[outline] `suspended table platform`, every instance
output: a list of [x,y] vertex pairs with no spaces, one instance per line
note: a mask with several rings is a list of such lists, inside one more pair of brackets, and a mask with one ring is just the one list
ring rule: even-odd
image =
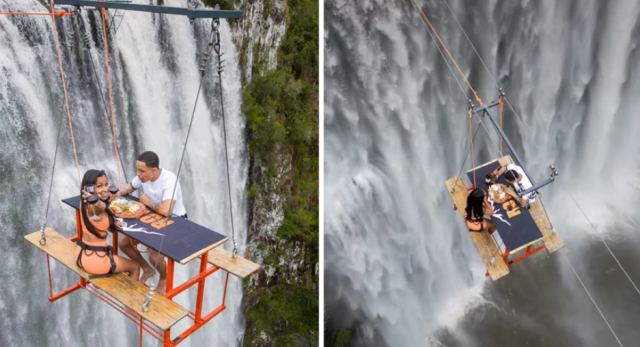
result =
[[[35,231],[24,238],[46,254],[48,267],[50,256],[79,275],[80,281],[55,295],[52,289],[51,272],[49,277],[50,303],[81,288],[85,288],[138,324],[140,328],[140,345],[142,345],[143,330],[161,342],[166,347],[172,347],[181,342],[225,309],[225,305],[229,274],[242,278],[249,276],[261,268],[258,264],[225,250],[220,247],[229,238],[212,230],[181,217],[167,218],[152,212],[147,213],[137,218],[124,219],[125,227],[122,233],[167,257],[166,294],[150,295],[151,291],[147,286],[120,273],[107,277],[94,278],[76,265],[76,246],[74,242],[81,238],[81,230],[79,206],[79,195],[62,201],[75,209],[76,221],[76,235],[67,238],[50,228],[45,229],[46,244],[40,245],[41,232]],[[203,312],[203,303],[205,292],[205,280],[220,269],[226,273],[221,304],[208,313]],[[200,272],[182,283],[174,285],[174,263],[186,264],[199,258]],[[194,312],[184,308],[171,299],[194,286],[198,288]],[[176,336],[172,336],[171,328],[187,316],[194,323]],[[118,232],[113,232],[111,245],[118,245]],[[145,301],[148,303],[146,313],[144,308]],[[116,246],[113,254],[118,254]]]
[[[521,207],[512,198],[500,204],[493,203],[494,213],[492,221],[503,244],[499,245],[494,238],[487,231],[477,232],[468,232],[476,247],[487,270],[487,275],[496,280],[508,274],[510,265],[519,262],[545,248],[550,254],[564,246],[564,242],[553,229],[545,213],[539,196],[531,205],[529,209]],[[485,176],[499,167],[513,162],[510,156],[504,156],[498,159],[475,168],[467,172],[470,182],[474,183],[474,174],[476,187],[488,192],[488,186],[484,180]],[[453,200],[455,208],[464,220],[466,203],[469,192],[461,177],[455,176],[446,181],[447,188]],[[518,253],[523,253],[514,257]]]

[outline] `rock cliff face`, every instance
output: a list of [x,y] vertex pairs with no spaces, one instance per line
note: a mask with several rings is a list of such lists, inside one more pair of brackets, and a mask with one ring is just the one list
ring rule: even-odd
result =
[[[264,122],[274,122],[287,130],[280,140],[261,142],[256,139],[260,132],[248,111],[247,141],[249,145],[250,163],[247,193],[249,197],[248,236],[245,256],[261,264],[263,268],[245,283],[243,305],[246,322],[244,346],[296,346],[317,345],[318,327],[318,243],[316,230],[315,241],[298,237],[288,237],[282,232],[283,226],[296,229],[298,224],[289,222],[292,208],[308,212],[315,224],[311,223],[317,231],[317,72],[317,52],[316,54],[314,85],[310,89],[315,91],[310,105],[306,109],[314,111],[304,115],[315,127],[310,140],[301,144],[290,139],[292,131],[287,128],[292,119],[301,116],[283,107],[276,106],[272,116],[264,115]],[[283,72],[284,85],[303,84],[283,62],[282,44],[292,32],[287,32],[299,12],[285,1],[275,0],[244,0],[233,5],[243,11],[243,19],[233,26],[234,41],[240,50],[240,67],[244,89],[244,100],[252,99],[258,107],[266,107],[259,97],[254,97],[264,89],[280,89],[275,84],[262,81]],[[296,202],[301,191],[309,191],[299,187],[304,184],[315,186],[300,208]],[[309,95],[308,88],[293,89],[298,99]],[[308,9],[315,5],[315,18],[317,22],[317,1],[306,1]],[[315,167],[311,170],[300,168],[302,161]],[[255,87],[256,80],[262,80],[261,87]],[[315,27],[315,43],[317,47],[317,23]],[[310,162],[306,156],[314,156]],[[313,149],[309,151],[309,142]]]

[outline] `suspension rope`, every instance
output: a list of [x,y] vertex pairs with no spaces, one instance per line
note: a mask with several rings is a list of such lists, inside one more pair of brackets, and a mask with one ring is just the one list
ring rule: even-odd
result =
[[414,4],[418,10],[423,21],[427,26],[442,47],[450,61],[452,62],[458,73],[469,89],[473,94],[476,100],[482,108],[484,104],[482,100],[467,78],[465,74],[456,60],[451,53],[447,46],[438,33],[434,25],[432,24],[427,15],[425,9],[418,4],[417,0],[413,0]]
[[219,19],[212,20],[212,26],[214,29],[216,38],[216,42],[214,45],[214,49],[217,55],[218,69],[217,69],[219,80],[219,94],[221,106],[221,110],[223,125],[224,146],[225,150],[225,157],[227,180],[228,193],[230,213],[232,234],[233,250],[233,256],[237,256],[237,243],[235,237],[235,232],[233,210],[233,204],[231,190],[231,184],[229,164],[229,160],[227,140],[226,121],[224,105],[222,71],[223,71],[222,62],[222,54],[220,48],[221,43],[220,39],[219,24]]
[[[460,176],[462,172],[467,159],[469,157],[471,149],[471,144],[470,142],[466,144],[465,143],[465,148],[466,146],[467,150],[464,157],[462,162],[457,176]],[[480,124],[478,124],[475,130],[471,139],[472,143],[475,139],[480,127]],[[467,137],[467,142],[468,142],[468,138]]]
[[616,340],[620,347],[624,347],[618,336],[601,310],[593,297],[589,291],[581,278],[572,264],[567,254],[566,259],[567,263],[570,267],[576,278],[577,278],[585,292],[596,309],[602,319]]
[[105,64],[106,68],[106,78],[108,94],[108,100],[109,110],[111,118],[112,140],[115,159],[118,184],[119,188],[123,186],[121,172],[123,169],[121,166],[121,160],[117,143],[117,137],[115,107],[113,100],[113,90],[111,76],[111,72],[109,56],[109,48],[108,41],[106,9],[102,8],[101,13],[103,35]]
[[56,143],[54,152],[53,161],[51,172],[51,176],[49,184],[48,192],[46,202],[46,207],[45,212],[44,219],[41,225],[41,230],[39,242],[43,247],[46,243],[45,229],[47,225],[52,191],[58,152],[59,148],[60,139],[62,131],[63,118],[62,114],[59,119],[57,132],[56,133]]
[[[100,94],[101,106],[103,111],[106,119],[109,124],[109,128],[113,126],[112,120],[107,109],[107,102],[104,93],[99,92],[99,96]],[[91,53],[87,54],[89,60],[91,69],[93,73],[99,91],[102,91],[103,89],[100,82],[100,79],[97,73],[96,64],[95,64]],[[76,30],[81,33],[88,33],[85,26],[81,16],[79,15],[74,18],[78,19],[73,23],[76,23]],[[85,43],[86,47],[90,50],[91,46],[90,38],[85,35]],[[126,170],[122,170],[124,182],[128,182]],[[125,166],[123,162],[122,156],[118,156],[120,160],[120,164],[123,169]],[[77,8],[78,15],[81,12],[81,8]]]
[[[205,75],[207,70],[201,69],[201,76],[200,80],[196,94],[191,116],[186,136],[184,143],[180,161],[176,175],[176,180],[174,184],[171,197],[171,201],[174,200],[180,175],[186,152],[187,146],[195,115],[198,103],[199,97],[202,87]],[[212,27],[211,38],[208,47],[208,49],[204,56],[206,61],[209,56],[213,48],[215,35]],[[169,215],[173,212],[173,209],[175,204],[171,204],[171,207]]]
[[[51,16],[52,20],[51,20],[57,60],[61,82],[63,90],[65,111],[67,117],[69,134],[71,141],[73,155],[76,167],[76,172],[78,184],[81,182],[80,167],[76,143],[73,130],[72,118],[67,86],[62,60],[62,54],[60,49],[59,34],[55,17]],[[53,9],[55,5],[55,0],[50,0],[51,9]]]
[[[473,110],[471,106],[468,109],[467,115],[468,121],[468,127],[470,143],[470,155],[472,168],[475,168],[475,164],[474,145],[474,135],[472,132],[472,121],[473,119],[472,114]],[[473,184],[475,188],[476,186],[476,173],[474,169],[473,174]]]
[[[499,114],[500,128],[503,129],[504,121],[504,105],[503,101],[504,97],[502,93],[501,92],[498,98]],[[500,157],[504,156],[503,155],[503,144],[504,140],[500,137],[499,145],[499,149]]]
[[[639,296],[640,296],[640,290],[629,274],[623,266],[617,257],[611,249],[605,240],[601,237],[595,237],[600,241],[601,241],[611,256],[615,261],[620,269],[624,274]],[[599,231],[595,225],[590,219],[584,210],[580,205],[577,200],[569,190],[565,188],[561,184],[561,187],[567,194],[571,199],[577,208],[583,216],[588,225],[597,233]]]

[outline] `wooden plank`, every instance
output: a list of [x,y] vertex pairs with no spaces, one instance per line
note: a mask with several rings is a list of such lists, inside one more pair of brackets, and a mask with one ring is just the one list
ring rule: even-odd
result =
[[205,253],[210,250],[215,248],[221,245],[228,240],[228,237],[224,237],[224,238],[217,242],[207,247],[203,248],[179,261],[179,263],[184,265],[185,264]]
[[[552,253],[565,246],[565,244],[561,237],[555,232],[544,210],[540,197],[538,196],[535,202],[531,204],[529,211],[543,236],[544,244],[548,252]],[[507,165],[513,162],[511,156],[507,155],[500,158],[499,161],[500,165]]]
[[176,303],[157,293],[153,297],[148,307],[148,312],[142,312],[142,306],[146,297],[149,292],[149,288],[140,282],[134,281],[123,273],[119,273],[113,276],[105,278],[96,278],[91,281],[95,286],[142,317],[163,330],[167,330],[183,318],[188,315],[188,311]]
[[114,299],[135,312],[143,318],[164,330],[168,329],[180,320],[188,315],[188,311],[176,303],[158,294],[154,295],[147,312],[142,312],[142,305],[149,290],[144,284],[134,281],[122,273],[109,277],[103,278],[89,279],[89,274],[76,266],[76,244],[49,227],[45,231],[46,245],[39,245],[40,235],[39,231],[26,235],[25,239],[44,252],[92,283],[96,287]]
[[219,267],[228,272],[240,278],[245,278],[260,269],[260,265],[240,256],[233,257],[233,252],[225,250],[219,247],[220,248],[215,248],[208,253],[208,262]]
[[[494,240],[487,231],[477,232],[467,232],[473,241],[488,272],[493,281],[510,273],[507,265],[502,257],[499,249]],[[466,201],[468,193],[461,178],[457,176],[446,181],[446,185],[458,212],[464,222],[465,214]],[[467,229],[465,223],[465,231]]]
[[543,208],[542,203],[538,195],[535,202],[531,204],[529,210],[536,224],[540,230],[543,235],[544,243],[546,248],[548,252],[552,253],[558,250],[564,246],[564,241],[560,237],[553,229],[551,224]]
[[90,275],[76,265],[76,260],[75,243],[74,243],[51,228],[45,228],[46,244],[41,246],[39,242],[41,233],[38,231],[31,233],[25,236],[25,239],[47,254],[85,279],[89,278]]

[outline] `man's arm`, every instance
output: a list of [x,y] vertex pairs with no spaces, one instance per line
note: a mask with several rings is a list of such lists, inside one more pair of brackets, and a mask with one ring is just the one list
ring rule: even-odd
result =
[[491,171],[491,176],[495,179],[496,179],[502,175],[507,171],[507,166],[505,165],[506,166],[501,166],[492,172]]
[[132,185],[131,183],[128,183],[126,187],[119,190],[117,194],[117,196],[122,196],[127,195],[132,193],[136,190]]
[[140,193],[140,202],[142,203],[150,209],[166,217],[168,217],[172,211],[172,208],[175,204],[175,200],[165,200],[160,203],[153,203],[144,193]]

